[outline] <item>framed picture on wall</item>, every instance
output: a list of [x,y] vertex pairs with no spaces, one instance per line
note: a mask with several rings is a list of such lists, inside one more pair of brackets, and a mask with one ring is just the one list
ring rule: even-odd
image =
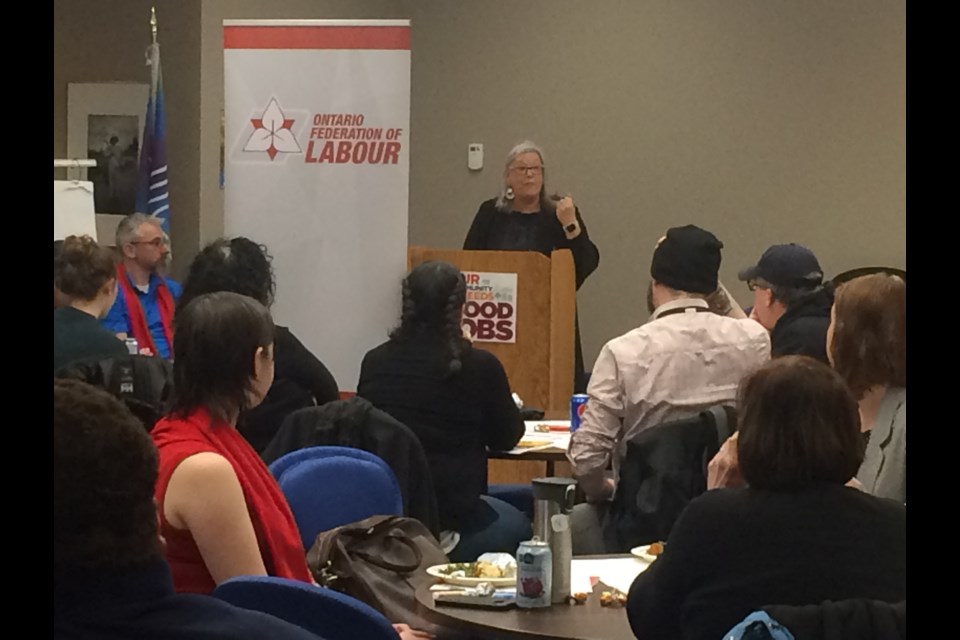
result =
[[[87,169],[87,178],[94,184],[94,210],[99,214],[125,215],[134,212],[138,173],[138,158],[150,86],[144,83],[118,83],[69,83],[67,106],[67,150],[70,158],[88,158],[97,160],[97,167]],[[81,178],[77,174],[69,178]]]

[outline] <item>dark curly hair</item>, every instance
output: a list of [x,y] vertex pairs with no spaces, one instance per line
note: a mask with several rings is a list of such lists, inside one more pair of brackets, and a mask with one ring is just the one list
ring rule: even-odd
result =
[[415,267],[404,279],[402,287],[402,308],[400,325],[389,334],[392,340],[402,341],[418,336],[432,336],[442,339],[445,343],[447,357],[444,364],[451,375],[459,372],[462,367],[461,357],[465,349],[470,348],[470,343],[463,338],[461,326],[461,312],[466,299],[466,288],[464,276],[454,265],[439,261],[427,261]]
[[122,402],[105,391],[76,380],[54,380],[54,561],[55,577],[59,571],[81,568],[120,567],[137,564],[161,557],[154,492],[158,466],[157,452],[143,426]]
[[85,301],[93,300],[108,281],[116,279],[116,256],[111,249],[99,245],[90,236],[68,236],[60,247],[59,256],[55,245],[55,286],[66,295]]
[[271,263],[272,259],[265,246],[242,236],[231,239],[221,238],[216,240],[204,247],[191,263],[178,304],[178,309],[186,306],[191,300],[202,295],[219,291],[229,291],[253,298],[268,308],[273,304],[275,293],[275,280]]

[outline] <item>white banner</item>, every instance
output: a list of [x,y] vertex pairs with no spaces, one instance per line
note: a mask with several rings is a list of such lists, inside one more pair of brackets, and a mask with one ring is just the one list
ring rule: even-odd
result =
[[464,271],[466,286],[466,301],[463,312],[462,323],[469,331],[472,338],[477,342],[516,343],[516,333],[517,273],[493,273]]
[[410,63],[409,21],[273,20],[225,20],[224,27],[225,103],[225,231],[228,236],[244,235],[267,246],[273,256],[278,295],[273,310],[276,322],[288,326],[333,373],[341,390],[355,390],[363,353],[382,342],[398,319],[401,282],[406,266],[408,206]]

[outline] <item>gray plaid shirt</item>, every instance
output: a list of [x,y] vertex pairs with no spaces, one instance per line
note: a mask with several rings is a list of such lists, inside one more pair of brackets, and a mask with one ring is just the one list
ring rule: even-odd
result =
[[604,482],[608,464],[613,455],[614,480],[628,440],[644,429],[667,421],[686,418],[714,405],[734,403],[738,385],[742,377],[770,359],[770,333],[754,320],[729,318],[706,311],[708,305],[703,299],[679,299],[661,305],[645,324],[607,343],[598,356],[587,391],[589,400],[579,429],[572,435],[567,455],[577,478],[590,501],[609,499],[611,495]]

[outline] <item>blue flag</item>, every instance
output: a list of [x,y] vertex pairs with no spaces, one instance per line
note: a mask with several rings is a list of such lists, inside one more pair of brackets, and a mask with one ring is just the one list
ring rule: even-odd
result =
[[136,200],[136,211],[153,215],[161,219],[163,229],[168,232],[170,212],[168,189],[165,116],[160,61],[159,45],[155,43],[147,48],[147,63],[151,68],[151,88],[148,103],[140,155],[139,178]]

